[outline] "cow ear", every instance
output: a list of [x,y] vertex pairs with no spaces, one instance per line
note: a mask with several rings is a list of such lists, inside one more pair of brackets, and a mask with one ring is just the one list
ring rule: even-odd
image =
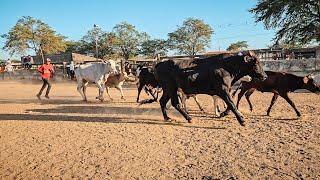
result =
[[306,85],[308,83],[309,79],[308,75],[307,77],[306,75],[303,79],[303,81]]

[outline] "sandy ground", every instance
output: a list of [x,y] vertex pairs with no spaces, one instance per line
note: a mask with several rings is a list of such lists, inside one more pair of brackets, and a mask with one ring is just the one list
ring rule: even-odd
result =
[[[264,115],[273,94],[256,92],[252,97],[254,108],[252,114],[243,98],[240,109],[246,118],[246,127],[241,127],[233,115],[220,119],[213,116],[212,99],[208,96],[200,95],[200,101],[205,107],[205,113],[200,112],[192,99],[188,101],[191,113],[194,118],[193,124],[189,124],[173,109],[169,110],[169,115],[177,121],[164,123],[158,103],[139,106],[135,103],[136,95],[136,89],[130,88],[124,90],[126,100],[120,100],[120,94],[115,90],[111,90],[114,101],[99,102],[94,99],[97,93],[97,89],[93,87],[88,88],[89,103],[82,102],[73,82],[67,83],[54,84],[50,100],[39,101],[34,97],[41,85],[19,82],[0,82],[0,179],[41,179],[60,178],[67,179],[74,178],[113,179],[141,178],[145,179],[200,178],[204,179],[229,178],[249,179],[254,178],[287,179],[297,178],[320,179],[320,130],[319,117],[320,97],[314,94],[306,93],[291,93],[290,95],[303,115],[301,119],[297,119],[294,112],[281,97],[271,112],[271,118]],[[148,98],[143,92],[141,99]]]

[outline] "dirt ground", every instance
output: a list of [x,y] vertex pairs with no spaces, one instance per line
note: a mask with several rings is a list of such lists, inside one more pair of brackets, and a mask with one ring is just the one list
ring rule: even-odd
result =
[[[51,99],[38,101],[35,96],[41,85],[37,83],[33,84],[24,82],[0,82],[0,179],[38,179],[61,178],[65,179],[76,178],[110,179],[147,178],[161,179],[192,178],[212,179],[219,178],[226,179],[230,178],[249,179],[253,178],[284,179],[302,178],[313,179],[320,179],[320,126],[319,119],[320,96],[309,93],[293,93],[289,95],[297,105],[303,116],[297,120],[295,113],[283,99],[279,98],[271,113],[271,117],[265,116],[267,108],[271,100],[272,94],[255,92],[252,98],[255,110],[251,113],[243,98],[240,109],[246,119],[246,127],[240,127],[233,114],[221,119],[214,117],[213,113],[212,100],[209,96],[200,95],[200,102],[205,106],[205,114],[199,111],[192,99],[188,100],[190,111],[193,117],[193,123],[189,124],[176,111],[171,108],[168,114],[176,120],[172,122],[164,122],[161,113],[158,103],[148,104],[139,106],[135,101],[137,92],[135,88],[123,89],[127,100],[120,100],[120,93],[113,89],[111,93],[114,98],[113,102],[108,100],[102,103],[94,99],[98,90],[94,87],[88,87],[88,103],[82,102],[74,83],[55,83],[52,88]],[[143,91],[141,99],[147,98]]]

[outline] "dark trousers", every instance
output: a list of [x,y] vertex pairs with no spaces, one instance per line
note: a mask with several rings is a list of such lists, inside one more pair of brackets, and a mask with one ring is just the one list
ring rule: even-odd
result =
[[43,91],[46,87],[47,86],[48,86],[46,91],[46,95],[49,95],[51,87],[51,82],[50,84],[49,79],[46,79],[42,78],[43,82],[42,88],[41,89],[39,93],[39,95],[41,95]]

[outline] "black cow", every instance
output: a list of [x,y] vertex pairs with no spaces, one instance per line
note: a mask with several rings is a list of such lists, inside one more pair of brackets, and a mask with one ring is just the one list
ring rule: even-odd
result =
[[[152,88],[155,88],[159,87],[159,85],[155,78],[154,74],[152,70],[146,66],[142,65],[138,65],[136,71],[136,76],[137,76],[139,80],[138,85],[138,94],[136,102],[139,102],[139,97],[142,89],[145,88],[146,93],[148,93],[152,95],[155,101],[156,101],[157,97],[154,95],[159,93],[154,93],[152,90]],[[151,88],[149,88],[150,86]]]
[[[232,85],[243,76],[249,75],[253,78],[257,78],[261,80],[264,80],[266,76],[257,57],[250,51],[244,54],[222,54],[202,59],[182,60],[178,61],[170,60],[157,63],[154,72],[156,80],[159,82],[163,90],[163,94],[160,100],[161,109],[165,120],[169,120],[165,107],[170,98],[172,104],[185,118],[189,122],[191,122],[191,118],[186,111],[185,111],[179,106],[177,91],[180,87],[185,94],[200,94],[217,95],[225,101],[228,107],[226,112],[230,110],[235,114],[238,121],[241,125],[244,125],[244,121],[233,102],[229,93]],[[223,113],[222,116],[226,114],[227,113]]]
[[320,88],[314,81],[311,75],[308,75],[304,77],[300,77],[295,75],[283,72],[266,71],[268,78],[263,81],[256,81],[254,80],[250,82],[242,82],[238,89],[232,94],[235,95],[237,90],[242,89],[238,95],[237,106],[238,107],[240,101],[243,95],[245,95],[250,107],[251,112],[253,108],[249,98],[255,90],[263,92],[273,92],[274,94],[270,105],[267,111],[267,115],[269,115],[272,107],[276,101],[279,95],[285,99],[294,109],[298,117],[302,115],[298,110],[295,105],[292,101],[288,96],[288,92],[292,92],[298,89],[306,89],[312,92],[316,93],[320,93]]

